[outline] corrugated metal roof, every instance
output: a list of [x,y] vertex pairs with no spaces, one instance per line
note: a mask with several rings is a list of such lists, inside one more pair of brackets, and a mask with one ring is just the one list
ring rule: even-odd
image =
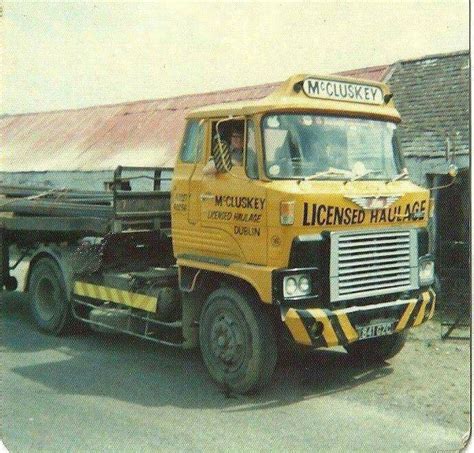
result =
[[385,65],[381,66],[376,66],[347,71],[341,72],[337,74],[347,76],[364,79],[378,81],[384,81],[386,76],[390,70],[391,65]]
[[[1,139],[0,162],[0,171],[73,171],[110,170],[119,165],[162,166],[173,167],[185,125],[185,116],[189,110],[211,104],[263,98],[276,89],[281,82],[260,85],[156,100],[151,100],[70,110],[17,115],[0,118],[0,135]],[[391,66],[378,66],[339,73],[342,75],[381,81]]]

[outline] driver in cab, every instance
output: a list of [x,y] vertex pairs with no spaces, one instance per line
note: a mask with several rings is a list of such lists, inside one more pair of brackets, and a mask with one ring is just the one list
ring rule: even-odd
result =
[[[243,131],[241,127],[235,126],[231,129],[229,144],[230,142],[229,149],[231,160],[233,166],[243,166]],[[213,158],[203,167],[203,174],[208,175],[216,174],[217,170]]]
[[344,134],[331,134],[323,146],[322,152],[319,158],[320,171],[324,171],[332,168],[344,170],[348,170],[348,163],[347,140]]

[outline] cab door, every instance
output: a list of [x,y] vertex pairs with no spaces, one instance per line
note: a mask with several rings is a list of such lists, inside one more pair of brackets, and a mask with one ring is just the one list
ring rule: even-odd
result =
[[256,163],[256,155],[255,132],[252,120],[248,120],[242,125],[245,129],[244,154],[244,160],[243,165],[233,165],[232,170],[226,173],[207,174],[202,176],[202,184],[200,198],[200,212],[203,237],[207,239],[206,253],[213,257],[217,257],[232,261],[237,261],[256,264],[266,264],[267,256],[267,209],[266,190],[262,182],[258,181],[258,171],[255,167]]
[[188,239],[199,220],[199,214],[198,195],[192,181],[203,155],[205,135],[205,123],[197,119],[193,119],[188,121],[185,131],[180,151],[173,175],[173,180],[171,198],[171,210],[173,230],[173,246],[176,255],[189,251]]

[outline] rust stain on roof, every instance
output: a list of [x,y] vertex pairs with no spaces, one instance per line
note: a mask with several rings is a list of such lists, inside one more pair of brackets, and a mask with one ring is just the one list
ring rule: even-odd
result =
[[[275,82],[261,85],[154,100],[140,101],[114,105],[98,106],[80,109],[7,116],[0,118],[0,171],[18,172],[23,171],[87,171],[112,170],[118,165],[160,166],[173,167],[185,125],[185,116],[189,110],[207,105],[244,100],[260,99],[267,96],[279,86],[281,82]],[[383,80],[391,66],[377,66],[338,73],[342,75],[379,81]]]
[[381,66],[376,66],[347,71],[341,72],[337,75],[347,76],[364,79],[376,81],[384,81],[386,76],[390,70],[392,66],[390,65],[385,65]]

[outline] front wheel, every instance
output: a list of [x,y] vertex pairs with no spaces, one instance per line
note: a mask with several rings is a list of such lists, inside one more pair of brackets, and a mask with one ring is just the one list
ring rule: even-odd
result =
[[211,376],[219,386],[243,394],[256,391],[269,383],[277,361],[277,348],[274,330],[269,318],[256,301],[252,300],[252,296],[241,293],[231,288],[222,288],[211,293],[204,306],[200,317],[199,334],[201,352],[205,363]]
[[357,359],[360,359],[366,362],[374,362],[387,360],[393,357],[401,351],[405,344],[407,337],[407,331],[392,334],[392,335],[358,341],[345,346],[346,351],[352,356]]

